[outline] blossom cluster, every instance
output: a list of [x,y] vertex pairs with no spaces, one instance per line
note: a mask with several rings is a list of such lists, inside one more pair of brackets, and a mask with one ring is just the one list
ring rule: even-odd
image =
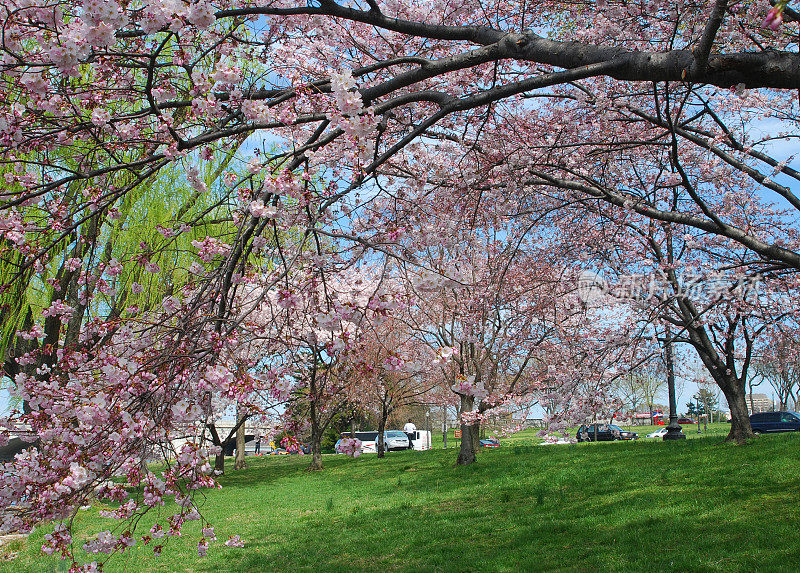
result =
[[468,426],[474,426],[480,424],[485,419],[485,415],[480,412],[479,409],[470,410],[461,412],[460,416],[460,420],[461,424]]
[[335,100],[336,108],[329,116],[333,124],[344,132],[350,145],[350,150],[355,151],[355,158],[363,162],[367,162],[371,160],[374,153],[374,135],[378,122],[373,109],[365,107],[351,70],[345,68],[343,71],[330,73],[331,89]]
[[143,31],[151,33],[167,28],[174,32],[178,32],[189,23],[201,29],[207,28],[215,22],[214,9],[210,2],[203,0],[189,4],[175,0],[160,0],[147,3],[140,24]]
[[266,205],[262,199],[258,199],[251,202],[249,206],[249,210],[253,217],[262,218],[274,219],[278,217],[278,208],[273,205]]
[[337,446],[337,452],[351,456],[355,458],[359,457],[362,453],[362,441],[356,438],[344,437],[339,442]]
[[[18,212],[13,211],[7,216],[0,215],[0,237],[2,237],[18,246],[22,246],[26,242],[25,231],[25,225],[21,217]],[[2,126],[0,126],[1,131]]]
[[[232,387],[231,373],[220,366],[166,364],[152,359],[174,342],[166,330],[163,336],[145,339],[126,327],[119,329],[106,347],[96,348],[93,355],[62,349],[46,364],[35,354],[19,358],[20,364],[41,363],[35,374],[20,372],[15,379],[18,396],[27,406],[29,412],[14,412],[1,424],[11,429],[26,425],[38,440],[38,447],[25,450],[0,468],[6,477],[0,489],[0,532],[26,531],[43,519],[56,520],[55,531],[44,538],[43,551],[71,557],[71,539],[65,522],[90,496],[119,503],[116,509],[102,513],[108,518],[131,521],[152,508],[174,498],[178,509],[167,517],[169,535],[178,535],[184,522],[201,517],[194,505],[192,492],[205,487],[216,487],[209,458],[215,451],[192,438],[176,450],[170,443],[173,436],[192,434],[193,425],[204,419],[204,396],[221,386]],[[139,541],[148,542],[159,535],[152,533],[143,537],[127,532],[117,536],[105,531],[86,543],[88,553],[111,553],[127,550]],[[173,452],[157,475],[142,463],[152,448]],[[131,497],[123,485],[110,480],[117,476],[123,476],[126,483],[142,487],[142,498]],[[50,308],[51,315],[62,317],[69,311],[56,301]]]
[[489,393],[482,382],[475,383],[476,377],[474,376],[465,376],[459,375],[451,388],[455,392],[461,395],[468,396],[473,396],[476,400],[480,401],[487,397]]
[[229,244],[210,236],[206,236],[202,241],[192,241],[191,245],[198,249],[198,257],[205,262],[210,262],[217,256],[226,257],[230,251],[231,247]]

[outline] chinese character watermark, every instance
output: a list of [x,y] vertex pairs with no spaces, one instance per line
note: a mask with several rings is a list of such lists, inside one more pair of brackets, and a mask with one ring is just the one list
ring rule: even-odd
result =
[[577,293],[581,301],[587,304],[596,303],[607,297],[623,300],[644,301],[653,299],[682,298],[697,303],[709,303],[721,300],[755,301],[760,295],[761,275],[745,275],[730,273],[686,273],[678,275],[670,281],[664,274],[648,273],[620,275],[615,283],[610,282],[594,271],[583,270],[577,278]]

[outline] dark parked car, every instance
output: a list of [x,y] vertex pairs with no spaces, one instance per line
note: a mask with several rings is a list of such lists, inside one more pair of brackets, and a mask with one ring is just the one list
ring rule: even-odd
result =
[[698,422],[693,419],[686,417],[681,417],[677,419],[679,425],[680,424],[697,424]]
[[750,418],[751,426],[754,433],[758,434],[765,433],[800,431],[800,417],[797,413],[782,411],[777,412],[768,412],[751,414]]
[[593,441],[638,440],[638,433],[623,430],[618,426],[611,424],[593,424],[588,426],[582,425],[579,429],[576,435],[578,442]]

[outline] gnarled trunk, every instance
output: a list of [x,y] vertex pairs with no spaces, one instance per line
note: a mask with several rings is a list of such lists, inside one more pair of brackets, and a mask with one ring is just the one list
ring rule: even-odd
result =
[[246,418],[246,415],[242,407],[237,407],[237,423],[239,426],[236,435],[236,452],[234,468],[236,470],[245,469],[247,466],[245,459],[245,443],[246,439],[245,432],[245,426],[244,422]]
[[321,437],[318,439],[314,439],[312,436],[312,442],[311,446],[312,454],[312,459],[311,463],[307,469],[314,471],[323,469],[321,458]]
[[[478,442],[478,435],[479,427],[476,425],[468,425],[462,421],[460,422],[461,436],[461,440],[459,454],[457,460],[457,465],[470,465],[476,461],[476,454]],[[460,411],[462,413],[474,410],[474,396],[468,396],[462,395]]]
[[219,447],[220,451],[215,456],[215,464],[214,468],[218,473],[224,473],[225,463],[225,448],[226,444],[221,441],[217,430],[215,424],[212,423],[207,425],[211,436],[212,445]]
[[720,355],[705,328],[694,323],[698,315],[689,300],[680,300],[681,308],[685,309],[689,315],[688,331],[694,347],[704,365],[725,396],[729,406],[731,415],[731,429],[725,440],[742,444],[754,436],[750,423],[746,401],[747,379],[747,373],[752,351],[752,343],[747,344],[747,356],[740,370],[740,374],[736,375],[736,360],[734,352],[734,342],[732,336],[727,340],[724,349],[724,354]]
[[745,442],[754,436],[751,426],[748,412],[745,391],[745,382],[737,380],[727,380],[725,385],[720,384],[729,406],[731,414],[731,429],[725,441],[734,441],[740,444]]

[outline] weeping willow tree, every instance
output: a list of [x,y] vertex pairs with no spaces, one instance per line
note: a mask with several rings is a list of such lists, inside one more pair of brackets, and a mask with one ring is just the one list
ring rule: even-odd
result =
[[[18,358],[27,353],[45,348],[53,350],[76,345],[82,324],[91,319],[113,321],[151,312],[165,297],[189,284],[196,275],[189,269],[199,263],[192,242],[210,236],[222,240],[236,233],[232,215],[234,203],[220,177],[235,158],[240,142],[217,160],[202,163],[203,188],[198,190],[185,179],[185,171],[170,163],[146,178],[133,173],[109,179],[103,189],[71,186],[60,196],[44,196],[39,203],[15,208],[25,222],[37,229],[26,237],[27,256],[18,245],[0,238],[0,358],[3,364],[4,384],[10,386],[21,367]],[[55,205],[74,213],[75,224],[68,230],[49,226],[50,211]],[[59,300],[74,310],[65,326],[57,316],[43,317],[43,311]],[[99,196],[109,197],[100,209],[97,205]],[[38,263],[30,264],[32,254],[38,255]],[[28,365],[32,369],[41,364]]]
[[[193,278],[188,269],[196,260],[191,242],[211,235],[218,239],[234,235],[231,190],[221,183],[223,172],[232,167],[247,136],[240,136],[216,151],[215,159],[184,158],[199,167],[204,189],[198,191],[186,178],[186,166],[164,159],[143,169],[137,167],[93,180],[91,186],[80,176],[73,183],[40,196],[37,204],[9,205],[3,198],[16,196],[20,183],[8,178],[0,189],[0,212],[18,211],[27,223],[34,223],[38,231],[28,234],[27,247],[35,246],[24,254],[20,246],[0,237],[0,361],[4,366],[4,374],[12,380],[17,370],[14,357],[42,347],[75,344],[81,324],[95,316],[113,320],[134,312],[145,314],[162,301],[165,296],[183,287]],[[106,146],[103,140],[72,141],[68,148],[43,149],[39,153],[16,158],[21,171],[31,171],[31,166],[40,165],[42,182],[119,163],[134,166],[153,153],[152,142],[134,139],[122,146]],[[75,310],[68,325],[62,329],[59,320],[42,319],[42,311],[59,299]],[[54,211],[72,214],[74,224],[69,230],[51,226]],[[257,59],[241,61],[242,74],[257,76],[264,73]],[[79,81],[90,86],[97,71],[93,65],[78,66]],[[187,109],[180,107],[172,111],[171,124],[177,128],[186,122]],[[192,83],[174,82],[171,86],[179,97],[190,98]],[[43,330],[44,340],[24,339],[16,334],[38,326]],[[5,94],[9,100],[25,105],[29,98],[24,90]],[[162,53],[183,51],[174,37],[161,46]],[[194,70],[212,75],[215,61],[198,62]],[[119,261],[123,270],[112,277],[102,271],[112,261]],[[136,117],[135,105],[118,102],[118,112]],[[14,172],[13,162],[3,162],[0,177]],[[145,262],[158,266],[159,272],[147,272]],[[57,171],[46,172],[46,165]]]

